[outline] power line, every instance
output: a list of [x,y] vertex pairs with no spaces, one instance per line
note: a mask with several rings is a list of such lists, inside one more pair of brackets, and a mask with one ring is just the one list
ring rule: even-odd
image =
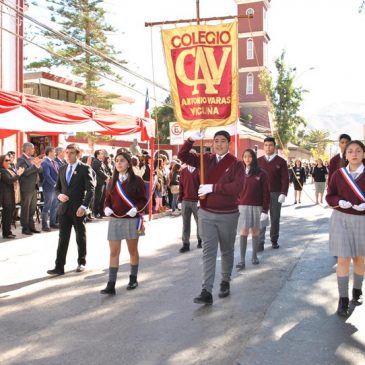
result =
[[4,0],[0,0],[1,3],[18,14],[21,17],[23,17],[28,20],[51,33],[67,42],[72,44],[80,48],[84,51],[92,55],[96,55],[108,62],[128,73],[138,78],[167,92],[170,93],[170,90],[158,83],[157,83],[138,73],[129,69],[122,64],[118,61],[111,57],[99,51],[94,48],[87,45],[69,36],[65,33],[60,31],[55,30],[23,12],[23,9],[19,10],[8,4]]

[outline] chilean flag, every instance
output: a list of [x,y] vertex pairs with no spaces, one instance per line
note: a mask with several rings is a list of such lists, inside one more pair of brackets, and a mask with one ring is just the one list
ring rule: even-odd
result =
[[146,91],[145,106],[144,117],[146,118],[150,118],[149,107],[149,101],[148,88]]

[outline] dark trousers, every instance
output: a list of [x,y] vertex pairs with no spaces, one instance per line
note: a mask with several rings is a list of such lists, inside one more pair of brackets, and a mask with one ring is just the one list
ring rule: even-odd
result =
[[59,239],[57,251],[56,266],[58,268],[63,269],[66,262],[66,258],[71,232],[72,227],[74,227],[76,235],[76,240],[78,248],[78,265],[86,265],[86,232],[85,225],[83,221],[84,217],[77,217],[75,212],[67,212],[64,214],[59,214]]
[[10,205],[8,206],[3,206],[2,209],[2,217],[1,221],[2,227],[2,231],[3,237],[5,237],[11,234],[12,234],[11,229],[11,224],[13,220],[14,211],[15,209],[15,205]]
[[37,193],[36,191],[32,192],[25,192],[21,191],[21,214],[20,218],[21,222],[21,226],[24,228],[35,229],[35,226],[33,218],[36,210],[37,204]]
[[95,190],[94,200],[93,211],[94,216],[97,216],[98,214],[103,215],[105,195],[106,184],[101,184],[103,185],[97,184]]

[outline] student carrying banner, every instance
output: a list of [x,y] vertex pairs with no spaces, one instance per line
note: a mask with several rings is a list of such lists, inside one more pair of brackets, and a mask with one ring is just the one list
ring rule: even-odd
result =
[[[224,298],[230,294],[230,281],[234,258],[234,248],[238,216],[237,198],[242,188],[245,176],[242,162],[229,153],[230,136],[228,132],[222,130],[215,133],[213,141],[213,148],[215,153],[204,153],[205,184],[200,185],[198,194],[201,199],[198,214],[199,233],[203,244],[203,276],[202,291],[200,295],[193,300],[196,304],[213,304],[212,292],[215,274],[218,243],[221,251],[221,270],[222,280],[220,286],[219,298]],[[200,167],[200,155],[190,151],[195,141],[204,138],[204,132],[196,133],[185,142],[178,155],[179,159],[191,166]]]

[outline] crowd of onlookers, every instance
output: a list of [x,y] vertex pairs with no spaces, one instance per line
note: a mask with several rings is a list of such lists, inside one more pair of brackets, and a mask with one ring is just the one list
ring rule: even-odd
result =
[[[59,168],[66,163],[64,157],[65,149],[61,147],[46,147],[43,155],[34,157],[35,151],[33,143],[25,142],[23,146],[21,155],[17,157],[15,151],[10,151],[0,157],[0,201],[2,233],[4,238],[16,238],[10,227],[17,225],[15,221],[20,220],[23,234],[30,235],[34,233],[39,233],[34,224],[35,213],[41,222],[42,230],[47,232],[53,229],[58,229],[57,208],[59,203],[55,191]],[[153,191],[153,212],[163,212],[171,208],[174,213],[178,205],[178,191],[181,163],[175,155],[171,163],[164,154],[158,154],[154,162]],[[98,149],[91,155],[83,155],[80,161],[92,167],[95,186],[95,194],[85,216],[85,222],[95,219],[104,219],[104,204],[106,188],[114,169],[114,156],[103,149]],[[131,155],[134,173],[144,180],[147,198],[149,195],[151,170],[150,165],[151,158],[147,151],[141,151],[140,155]],[[130,153],[127,148],[120,149]]]

